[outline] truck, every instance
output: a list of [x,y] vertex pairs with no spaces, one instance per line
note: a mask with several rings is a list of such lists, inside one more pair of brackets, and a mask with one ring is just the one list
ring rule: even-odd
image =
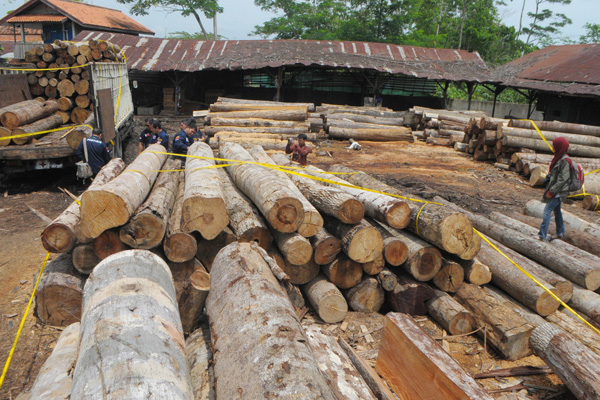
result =
[[[103,139],[107,144],[111,153],[112,157],[123,157],[123,141],[130,136],[133,130],[133,116],[134,110],[127,69],[126,62],[101,62],[99,63],[89,63],[90,77],[90,89],[95,125],[103,129]],[[13,173],[34,170],[40,170],[72,167],[78,161],[76,157],[76,150],[71,147],[64,138],[50,138],[48,134],[35,143],[0,147],[0,164],[6,173]],[[0,75],[0,86],[16,89],[17,84],[14,74]],[[63,127],[69,129],[68,124]]]

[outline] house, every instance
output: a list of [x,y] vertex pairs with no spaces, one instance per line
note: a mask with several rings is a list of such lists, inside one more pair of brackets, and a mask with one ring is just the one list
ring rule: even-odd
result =
[[[27,44],[29,40],[27,32],[33,30],[41,31],[41,40],[45,43],[50,43],[56,40],[72,40],[80,31],[92,29],[96,31],[127,34],[137,36],[142,35],[155,35],[152,31],[118,10],[67,0],[30,0],[17,9],[0,20],[0,26],[12,28],[9,32],[14,43],[14,58],[23,58],[25,52],[35,45]],[[7,34],[5,27],[2,33],[3,37]]]

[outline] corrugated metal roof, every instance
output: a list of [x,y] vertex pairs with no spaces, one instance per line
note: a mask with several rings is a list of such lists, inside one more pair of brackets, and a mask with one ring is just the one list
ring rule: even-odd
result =
[[164,71],[175,70],[180,71],[219,70],[246,70],[295,65],[320,66],[339,68],[367,69],[428,79],[479,82],[490,82],[489,70],[479,54],[461,50],[423,48],[381,43],[333,41],[285,40],[230,40],[208,41],[152,38],[102,32],[82,31],[74,40],[83,41],[91,39],[108,40],[117,44],[124,50],[130,69],[144,71]]
[[37,23],[46,22],[62,22],[67,21],[67,17],[60,15],[36,14],[22,14],[24,15],[19,15],[11,17],[6,21],[9,23],[32,23],[39,22]]
[[596,96],[600,95],[600,44],[580,44],[574,45],[550,46],[526,55],[497,68],[494,72],[495,78],[507,86],[517,87],[534,90],[546,91],[574,95],[589,95]]

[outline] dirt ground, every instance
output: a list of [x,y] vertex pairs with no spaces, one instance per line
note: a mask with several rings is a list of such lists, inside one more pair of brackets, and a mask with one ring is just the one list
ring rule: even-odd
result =
[[[541,190],[531,188],[523,178],[512,172],[498,170],[488,163],[471,161],[466,155],[449,148],[422,144],[364,142],[362,151],[347,150],[343,142],[323,142],[310,157],[310,162],[321,167],[337,163],[367,172],[410,193],[428,199],[439,195],[475,212],[486,213],[493,211],[508,212],[520,211],[528,200],[541,197]],[[73,170],[47,176],[20,175],[10,179],[0,176],[0,236],[3,240],[0,252],[0,366],[4,365],[10,350],[46,253],[40,242],[40,234],[47,224],[44,219],[55,219],[72,201],[58,187],[65,188],[78,195],[84,188],[75,183]],[[53,349],[61,329],[37,324],[33,305],[26,321],[3,386],[0,392],[0,399],[10,399],[30,388],[41,366]],[[503,361],[489,349],[485,351],[481,339],[470,336],[438,341],[471,373],[497,368],[526,365],[544,365],[543,361],[533,356],[511,363]],[[352,343],[362,355],[374,365],[383,322],[382,314],[368,315],[350,312],[344,323],[328,326],[328,330]],[[508,398],[506,393],[494,394],[495,398],[547,399],[551,398],[572,399],[556,375],[549,374],[540,377],[485,379],[481,381],[487,389],[505,388],[521,384],[523,389],[516,391]],[[566,205],[566,209],[591,221],[600,222],[600,214],[584,211],[575,205]],[[443,337],[441,329],[425,317],[418,317],[419,323],[435,337]],[[319,322],[313,314],[309,312],[304,323]]]

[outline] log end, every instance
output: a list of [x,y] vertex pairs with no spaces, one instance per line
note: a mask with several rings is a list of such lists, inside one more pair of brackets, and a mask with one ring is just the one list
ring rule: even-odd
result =
[[286,262],[282,270],[288,275],[290,279],[290,283],[297,285],[305,284],[313,280],[319,273],[320,269],[319,265],[310,260],[308,262],[302,265],[294,265]]
[[145,213],[134,216],[130,221],[130,222],[122,227],[119,232],[119,237],[122,242],[133,248],[140,249],[151,249],[160,245],[163,239],[166,229],[166,222],[150,213]]
[[54,326],[66,326],[80,321],[82,304],[83,288],[76,289],[62,285],[44,287],[36,296],[36,314],[42,323]]
[[320,230],[323,226],[323,219],[320,214],[316,211],[312,212],[305,212],[303,221],[298,228],[297,232],[302,236],[308,238],[316,235]]
[[440,229],[443,249],[450,253],[459,255],[464,253],[472,244],[474,232],[473,231],[473,227],[467,216],[461,213],[453,213],[443,219]]
[[362,263],[366,263],[377,259],[383,253],[383,239],[378,230],[374,227],[367,227],[369,228],[362,229],[354,235],[348,247],[348,256],[355,261]]
[[339,208],[337,218],[342,222],[346,224],[356,224],[360,222],[364,217],[364,207],[362,203],[355,199],[349,199],[342,203]]
[[[548,293],[544,291],[538,298],[536,302],[536,312],[542,316],[546,316],[557,310],[560,305],[560,303],[556,300]],[[560,293],[557,289],[553,288],[549,290],[551,290],[558,298]]]
[[81,232],[83,236],[94,239],[108,229],[126,224],[130,217],[130,212],[128,206],[122,198],[115,194],[107,191],[88,189],[81,197]]
[[432,247],[428,247],[422,249],[415,258],[410,261],[409,271],[415,279],[425,282],[431,280],[440,271],[442,264],[442,257],[440,251],[436,248]]
[[288,233],[295,232],[303,221],[304,217],[304,209],[299,199],[287,197],[287,198],[279,198],[267,213],[267,219],[276,230],[281,232]]
[[46,227],[42,233],[41,238],[43,247],[48,251],[54,253],[63,253],[72,249],[77,241],[72,230],[66,225],[58,223],[52,223]]
[[402,201],[396,201],[393,205],[387,212],[385,217],[386,219],[386,224],[394,228],[403,229],[409,225],[411,216],[411,210],[407,203]]
[[320,265],[325,265],[333,262],[342,249],[342,243],[337,237],[330,236],[321,242],[315,247],[314,252],[314,262]]
[[463,335],[472,332],[476,329],[477,324],[474,316],[470,312],[462,311],[456,314],[449,322],[449,331],[451,335]]
[[165,254],[170,261],[179,263],[189,261],[196,255],[197,247],[197,241],[193,236],[185,233],[177,233],[166,238],[163,242],[163,246]]
[[182,214],[182,227],[184,231],[190,233],[194,231],[199,232],[204,239],[211,240],[217,237],[229,224],[229,216],[226,204],[222,197],[204,198],[197,198],[193,197],[184,200]]
[[256,242],[262,249],[268,250],[271,246],[273,239],[270,233],[267,228],[263,227],[255,227],[245,231],[238,239],[238,241],[243,242]]
[[585,277],[585,288],[589,290],[593,291],[597,290],[600,286],[600,271],[598,270],[593,270],[588,273]]
[[338,323],[344,319],[348,311],[348,305],[342,294],[338,291],[331,291],[320,299],[318,310],[319,317],[326,323]]
[[407,245],[403,242],[399,240],[393,240],[385,246],[383,253],[386,260],[390,265],[394,266],[398,266],[402,264],[407,260],[409,252]]

